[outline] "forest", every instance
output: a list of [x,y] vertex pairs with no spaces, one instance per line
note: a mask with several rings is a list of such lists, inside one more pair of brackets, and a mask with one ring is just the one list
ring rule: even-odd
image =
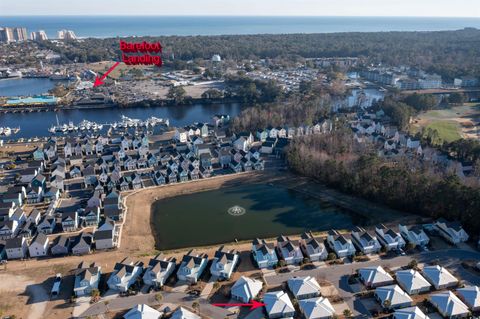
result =
[[396,165],[392,165],[374,154],[369,152],[355,150],[351,136],[351,132],[338,130],[331,134],[323,135],[314,135],[295,139],[289,146],[287,157],[290,167],[299,174],[304,175],[349,194],[384,204],[399,210],[434,218],[444,217],[450,220],[460,220],[466,229],[476,233],[480,232],[480,220],[477,215],[480,210],[480,188],[463,185],[455,174],[432,174],[428,168],[422,166],[420,162],[414,170],[409,159],[400,159]]
[[[479,76],[480,72],[480,29],[465,29],[455,31],[427,32],[392,32],[358,33],[302,34],[256,35],[191,36],[146,37],[123,38],[128,41],[161,41],[163,48],[163,57],[165,61],[178,60],[210,59],[213,54],[220,54],[223,59],[242,60],[253,59],[280,59],[295,60],[301,58],[342,57],[357,57],[368,63],[380,63],[399,66],[404,65],[421,68],[428,72],[440,74],[446,81],[456,76],[467,75]],[[95,62],[103,60],[120,58],[119,38],[99,39],[90,38],[80,42],[72,42],[67,46],[57,46],[48,41],[41,44],[60,53],[66,61]]]

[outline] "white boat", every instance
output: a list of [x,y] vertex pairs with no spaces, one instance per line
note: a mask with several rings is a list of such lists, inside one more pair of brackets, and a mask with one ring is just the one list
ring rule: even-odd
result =
[[12,132],[10,128],[9,127],[5,127],[3,131],[3,135],[8,136],[10,136]]

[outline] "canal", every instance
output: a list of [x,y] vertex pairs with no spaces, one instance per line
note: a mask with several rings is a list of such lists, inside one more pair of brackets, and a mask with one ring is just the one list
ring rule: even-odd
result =
[[[369,218],[343,209],[329,203],[299,193],[280,186],[268,184],[253,184],[234,186],[227,188],[179,196],[157,201],[152,206],[151,224],[156,238],[156,248],[160,250],[217,244],[239,240],[246,240],[258,237],[265,238],[281,235],[298,234],[304,231],[323,231],[331,229],[345,229],[350,228],[354,225],[369,225]],[[392,217],[386,216],[381,216],[386,221]]]

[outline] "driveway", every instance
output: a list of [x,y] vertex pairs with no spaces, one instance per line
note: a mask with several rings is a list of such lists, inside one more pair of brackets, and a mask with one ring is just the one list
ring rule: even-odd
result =
[[[138,304],[159,305],[161,302],[155,301],[155,293],[148,294],[126,297],[120,297],[109,300],[107,307],[102,301],[89,307],[80,317],[81,318],[102,314],[108,311],[118,311],[132,308]],[[228,310],[221,308],[212,306],[209,302],[203,299],[191,297],[183,293],[171,292],[161,292],[163,297],[161,303],[168,303],[186,307],[191,309],[192,303],[196,301],[200,305],[199,309],[202,314],[210,318],[224,318],[232,314]]]

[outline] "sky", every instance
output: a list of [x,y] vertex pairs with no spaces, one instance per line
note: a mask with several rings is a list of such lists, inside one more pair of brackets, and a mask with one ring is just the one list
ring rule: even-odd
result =
[[0,0],[0,15],[132,15],[223,15],[246,16],[414,16],[437,17],[480,17],[480,0],[78,0],[74,1],[56,0]]

